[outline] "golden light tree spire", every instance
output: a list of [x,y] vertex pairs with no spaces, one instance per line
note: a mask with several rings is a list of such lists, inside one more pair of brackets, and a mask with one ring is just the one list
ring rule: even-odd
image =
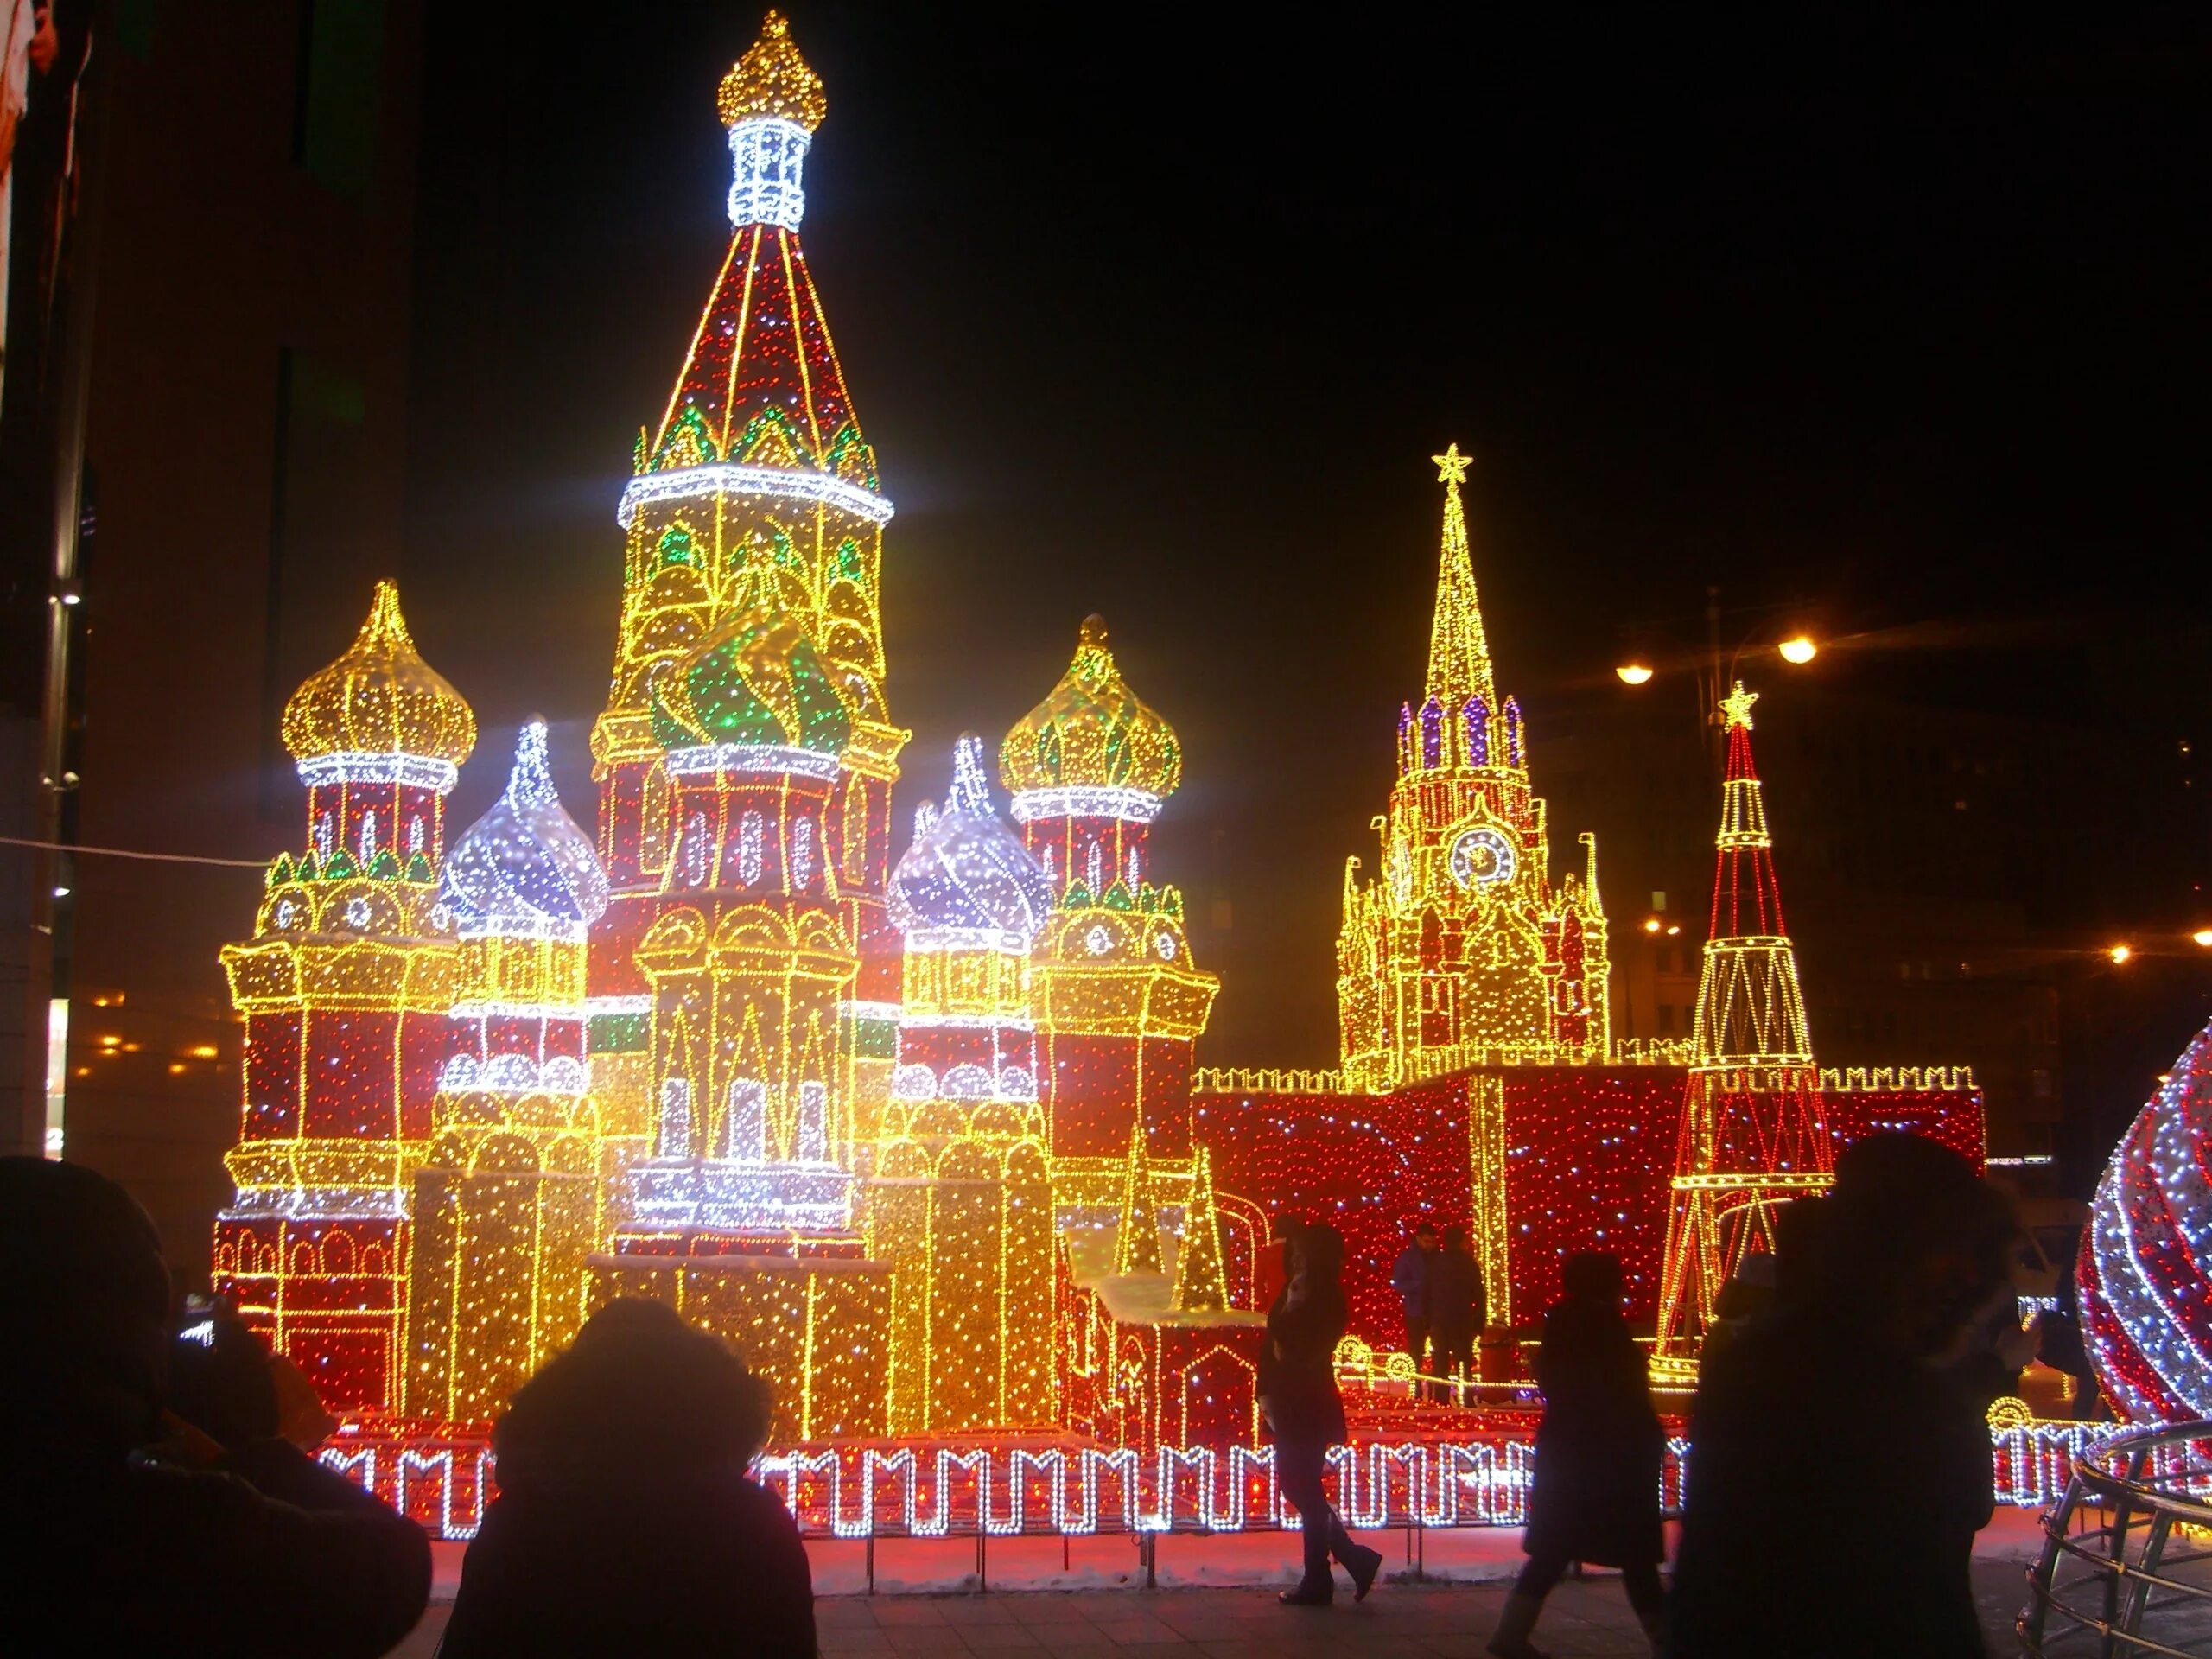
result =
[[1224,1311],[1230,1306],[1208,1149],[1202,1146],[1195,1149],[1189,1198],[1185,1209],[1171,1303],[1173,1309],[1179,1313]]
[[1158,1230],[1158,1210],[1150,1167],[1146,1130],[1141,1112],[1133,1125],[1131,1144],[1125,1168],[1123,1189],[1116,1237],[1115,1273],[1120,1276],[1140,1274],[1159,1274],[1164,1269]]
[[1446,486],[1440,569],[1426,688],[1427,695],[1448,711],[1462,709],[1470,696],[1479,696],[1487,707],[1496,707],[1491,664],[1479,607],[1460,491],[1472,458],[1461,454],[1455,442],[1442,454],[1430,458],[1439,467],[1438,480]]

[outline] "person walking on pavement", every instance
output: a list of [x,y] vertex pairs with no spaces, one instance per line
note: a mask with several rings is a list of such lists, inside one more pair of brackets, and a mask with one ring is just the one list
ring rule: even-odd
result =
[[1433,1224],[1423,1217],[1416,1224],[1412,1238],[1395,1260],[1390,1284],[1402,1299],[1404,1312],[1407,1348],[1418,1374],[1433,1375],[1428,1357],[1432,1330],[1432,1301],[1433,1269],[1439,1252],[1439,1237]]
[[1487,1648],[1498,1659],[1542,1659],[1529,1640],[1546,1597],[1573,1561],[1619,1567],[1630,1604],[1656,1651],[1664,1650],[1666,1602],[1657,1568],[1664,1555],[1659,1487],[1665,1436],[1650,1400],[1646,1365],[1620,1309],[1625,1279],[1618,1256],[1585,1252],[1570,1258],[1563,1268],[1564,1297],[1548,1311],[1535,1370],[1547,1406],[1535,1438],[1535,1469],[1523,1545],[1529,1558]]
[[1331,1555],[1352,1576],[1356,1599],[1366,1599],[1383,1560],[1381,1553],[1352,1541],[1328,1502],[1323,1483],[1328,1449],[1346,1438],[1345,1415],[1334,1377],[1334,1352],[1348,1325],[1348,1308],[1341,1281],[1344,1243],[1336,1228],[1320,1224],[1300,1226],[1285,1237],[1288,1280],[1269,1310],[1257,1380],[1262,1411],[1274,1436],[1279,1488],[1302,1517],[1303,1575],[1298,1586],[1278,1596],[1287,1605],[1325,1605],[1333,1599]]
[[1448,1380],[1433,1385],[1433,1396],[1440,1402],[1466,1402],[1468,1387],[1474,1379],[1474,1344],[1487,1322],[1486,1292],[1480,1267],[1469,1249],[1465,1230],[1455,1224],[1444,1229],[1441,1248],[1430,1263],[1432,1281],[1432,1324],[1439,1375]]

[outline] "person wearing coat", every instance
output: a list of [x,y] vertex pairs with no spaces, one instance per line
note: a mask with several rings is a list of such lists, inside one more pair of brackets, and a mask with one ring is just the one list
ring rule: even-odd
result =
[[1465,1399],[1465,1386],[1475,1376],[1474,1351],[1477,1337],[1487,1322],[1486,1293],[1480,1266],[1470,1250],[1465,1229],[1453,1224],[1444,1229],[1442,1246],[1430,1263],[1431,1296],[1437,1374],[1453,1381],[1433,1385],[1432,1396],[1440,1402]]
[[1299,1586],[1278,1597],[1287,1605],[1326,1605],[1334,1599],[1330,1562],[1332,1554],[1353,1579],[1356,1599],[1365,1599],[1382,1562],[1381,1553],[1353,1542],[1328,1502],[1323,1482],[1328,1449],[1346,1437],[1346,1421],[1334,1374],[1334,1352],[1348,1325],[1348,1308],[1341,1281],[1344,1243],[1335,1228],[1323,1224],[1298,1227],[1285,1236],[1287,1281],[1269,1310],[1257,1378],[1262,1409],[1274,1436],[1278,1485],[1301,1516],[1304,1573]]
[[1535,1438],[1534,1474],[1522,1546],[1529,1557],[1487,1649],[1499,1659],[1541,1659],[1529,1640],[1547,1595],[1573,1561],[1618,1567],[1635,1613],[1656,1651],[1664,1643],[1666,1603],[1657,1569],[1664,1555],[1659,1487],[1665,1435],[1650,1401],[1646,1364],[1621,1312],[1624,1274],[1618,1258],[1606,1253],[1582,1253],[1569,1259],[1563,1268],[1563,1298],[1548,1311],[1535,1370],[1547,1406]]
[[519,1390],[493,1433],[500,1489],[466,1556],[440,1659],[551,1659],[552,1656],[671,1655],[741,1651],[770,1659],[813,1659],[817,1648],[810,1564],[794,1519],[779,1499],[746,1475],[767,1433],[772,1407],[767,1389],[721,1340],[689,1327],[665,1303],[620,1298],[599,1309],[569,1347]]
[[1407,1350],[1418,1373],[1429,1370],[1433,1329],[1432,1299],[1434,1271],[1439,1254],[1438,1235],[1433,1224],[1424,1218],[1417,1223],[1413,1236],[1394,1262],[1390,1284],[1401,1299],[1404,1314]]

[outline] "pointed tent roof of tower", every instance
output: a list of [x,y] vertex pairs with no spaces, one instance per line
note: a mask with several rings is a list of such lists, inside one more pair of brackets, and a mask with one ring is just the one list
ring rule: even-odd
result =
[[[860,429],[824,315],[796,231],[780,224],[739,224],[659,426],[648,435],[640,472],[661,472],[717,462],[825,474],[871,491],[877,487],[874,454]],[[725,123],[735,127],[756,117],[789,120],[810,132],[827,111],[819,80],[790,41],[787,22],[771,10],[760,37],[721,84],[719,105]]]
[[416,650],[400,609],[396,584],[387,580],[377,582],[370,612],[353,645],[337,659],[304,681],[286,703],[282,720],[283,740],[296,761],[342,753],[402,754],[459,765],[472,753],[477,734],[473,711],[451,684],[428,664]]
[[1123,1193],[1117,1221],[1115,1250],[1115,1273],[1118,1277],[1141,1274],[1160,1274],[1163,1269],[1158,1228],[1158,1212],[1149,1163],[1146,1135],[1141,1109],[1133,1125],[1131,1147],[1125,1166]]
[[1449,712],[1461,709],[1471,696],[1478,696],[1492,709],[1497,706],[1491,664],[1478,603],[1460,490],[1472,458],[1461,454],[1455,442],[1443,454],[1431,458],[1439,467],[1438,480],[1446,488],[1439,576],[1425,693]]
[[545,722],[534,720],[523,726],[509,782],[499,800],[453,842],[442,871],[441,896],[467,931],[529,937],[551,934],[576,938],[607,910],[611,897],[607,879],[592,842],[561,805],[549,772]]
[[1752,752],[1751,709],[1758,696],[1738,683],[1720,702],[1727,745],[1713,902],[1696,1007],[1694,1063],[1701,1066],[1810,1065],[1812,1052],[1791,944],[1787,935],[1762,794]]
[[1186,1205],[1171,1306],[1177,1313],[1219,1312],[1230,1306],[1208,1150],[1202,1146],[1195,1151],[1189,1200]]

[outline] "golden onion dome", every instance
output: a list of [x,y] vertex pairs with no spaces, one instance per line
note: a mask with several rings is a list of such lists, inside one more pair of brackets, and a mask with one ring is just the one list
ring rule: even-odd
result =
[[724,77],[719,90],[718,106],[724,125],[733,127],[750,118],[779,118],[793,122],[810,134],[818,128],[827,112],[823,83],[791,41],[788,20],[772,9],[766,15],[760,36]]
[[1103,619],[1095,614],[1084,620],[1075,658],[1052,692],[1007,734],[1000,752],[1000,772],[1006,786],[1012,791],[1068,788],[1131,790],[1164,799],[1180,784],[1180,747],[1172,727],[1130,690],[1114,663]]
[[303,682],[284,707],[282,725],[283,740],[296,761],[341,753],[401,754],[460,765],[473,751],[477,730],[472,709],[453,687],[420,657],[409,636],[394,582],[378,582],[370,613],[353,644],[336,660]]

